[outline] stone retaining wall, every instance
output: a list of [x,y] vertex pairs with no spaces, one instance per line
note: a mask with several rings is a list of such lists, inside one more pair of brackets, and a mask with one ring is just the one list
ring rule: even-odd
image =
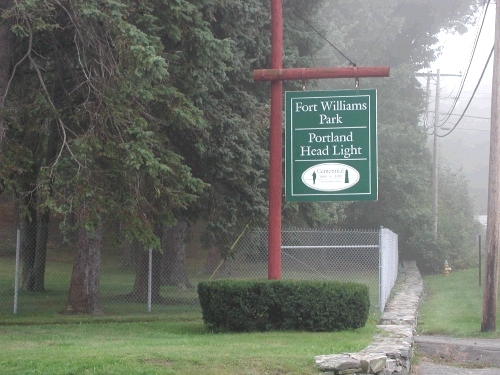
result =
[[368,374],[391,375],[407,375],[411,373],[411,360],[413,352],[414,337],[417,320],[418,305],[423,288],[423,282],[415,262],[405,262],[400,271],[400,282],[396,285],[398,290],[392,299],[388,302],[382,315],[380,323],[377,327],[379,331],[374,337],[372,344],[357,353],[349,353],[326,355],[315,356],[316,365],[324,375],[343,375],[354,374],[361,375]]

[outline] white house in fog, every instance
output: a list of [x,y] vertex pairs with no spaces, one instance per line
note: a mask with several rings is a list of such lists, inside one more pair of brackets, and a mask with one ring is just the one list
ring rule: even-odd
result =
[[476,215],[475,218],[481,225],[485,227],[487,224],[487,215]]

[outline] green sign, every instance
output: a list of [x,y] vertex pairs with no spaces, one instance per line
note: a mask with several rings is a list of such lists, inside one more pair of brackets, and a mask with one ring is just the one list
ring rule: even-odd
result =
[[377,133],[376,90],[350,90],[285,92],[286,124],[286,140],[285,145],[286,201],[337,201],[378,200],[377,153]]

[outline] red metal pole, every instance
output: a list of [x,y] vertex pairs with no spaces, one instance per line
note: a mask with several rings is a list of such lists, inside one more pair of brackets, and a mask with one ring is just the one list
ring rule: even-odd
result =
[[353,78],[376,77],[389,77],[390,69],[387,65],[380,67],[359,67],[317,68],[299,68],[277,69],[264,69],[254,70],[253,75],[254,81],[273,81],[277,80],[281,81],[288,80],[301,80],[331,78]]
[[[282,80],[271,81],[271,109],[270,132],[270,161],[269,184],[268,251],[268,279],[281,279],[281,212],[282,190]],[[282,0],[271,0],[271,69],[282,69],[282,64],[283,42]]]

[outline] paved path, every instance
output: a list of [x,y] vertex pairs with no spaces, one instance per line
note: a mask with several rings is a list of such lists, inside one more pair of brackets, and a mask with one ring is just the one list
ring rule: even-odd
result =
[[419,354],[419,360],[417,364],[413,366],[413,375],[419,375],[500,375],[500,340],[496,339],[460,338],[454,338],[439,336],[414,336],[415,351]]
[[466,368],[434,363],[420,360],[418,364],[414,365],[412,374],[419,375],[500,375],[500,368],[485,368],[481,369],[473,368]]
[[496,339],[460,338],[454,338],[438,336],[415,336],[414,339],[419,355],[436,360],[442,359],[449,362],[463,363],[476,367],[479,365],[483,366],[500,367],[500,340]]

